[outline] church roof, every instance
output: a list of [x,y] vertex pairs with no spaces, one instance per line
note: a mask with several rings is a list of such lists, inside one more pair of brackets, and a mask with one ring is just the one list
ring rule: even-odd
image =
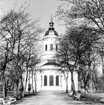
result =
[[55,60],[48,60],[48,62],[43,65],[49,65],[60,66],[58,63],[57,64]]
[[51,14],[51,20],[49,24],[49,27],[45,34],[45,36],[51,35],[50,34],[52,31],[54,34],[54,35],[58,36],[58,34],[55,30],[54,28],[54,24],[53,19]]
[[57,30],[56,32],[54,28],[53,29],[51,28],[50,30],[50,28],[46,31],[45,36],[46,36],[50,34],[50,32],[54,32],[54,35],[58,36]]

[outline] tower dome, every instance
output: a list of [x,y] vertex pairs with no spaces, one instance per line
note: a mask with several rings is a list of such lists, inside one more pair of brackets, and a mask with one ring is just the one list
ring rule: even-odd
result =
[[51,34],[52,33],[57,36],[58,36],[58,34],[56,30],[55,32],[54,25],[52,15],[51,16],[51,21],[49,23],[49,27],[44,36],[47,36]]

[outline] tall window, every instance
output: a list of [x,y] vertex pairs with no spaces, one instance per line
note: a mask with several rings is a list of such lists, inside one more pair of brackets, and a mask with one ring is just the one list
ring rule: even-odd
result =
[[50,84],[50,86],[53,86],[53,76],[51,74],[49,78]]
[[56,52],[58,49],[58,45],[56,45]]
[[53,50],[53,44],[50,44],[50,50]]
[[45,46],[45,51],[47,51],[47,43]]
[[47,76],[45,74],[44,79],[44,86],[47,86]]
[[56,76],[56,86],[59,86],[59,76]]

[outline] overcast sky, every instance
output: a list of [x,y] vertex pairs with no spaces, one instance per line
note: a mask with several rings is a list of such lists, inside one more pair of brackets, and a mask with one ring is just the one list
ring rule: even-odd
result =
[[[63,26],[61,26],[59,21],[56,20],[58,20],[56,16],[55,18],[54,16],[56,13],[57,7],[61,4],[63,3],[58,0],[31,0],[29,10],[30,14],[31,14],[33,19],[40,19],[40,25],[47,30],[49,25],[48,24],[50,20],[51,16],[52,13],[53,17],[53,20],[55,24],[55,28],[56,30],[59,34],[64,33],[64,31]],[[16,7],[17,8],[18,8],[26,1],[29,3],[30,0],[2,0],[2,4],[1,2],[2,8],[1,6],[2,10],[2,15],[4,14],[12,8]]]

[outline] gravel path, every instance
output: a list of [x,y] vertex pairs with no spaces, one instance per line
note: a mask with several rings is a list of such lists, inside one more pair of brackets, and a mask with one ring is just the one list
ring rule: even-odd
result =
[[45,91],[47,92],[41,92],[34,96],[32,96],[24,98],[17,103],[16,105],[103,105],[99,103],[92,103],[94,102],[89,103],[88,100],[86,103],[85,101],[83,102],[74,100],[70,97],[67,97],[69,96],[65,93],[61,92],[49,92]]

